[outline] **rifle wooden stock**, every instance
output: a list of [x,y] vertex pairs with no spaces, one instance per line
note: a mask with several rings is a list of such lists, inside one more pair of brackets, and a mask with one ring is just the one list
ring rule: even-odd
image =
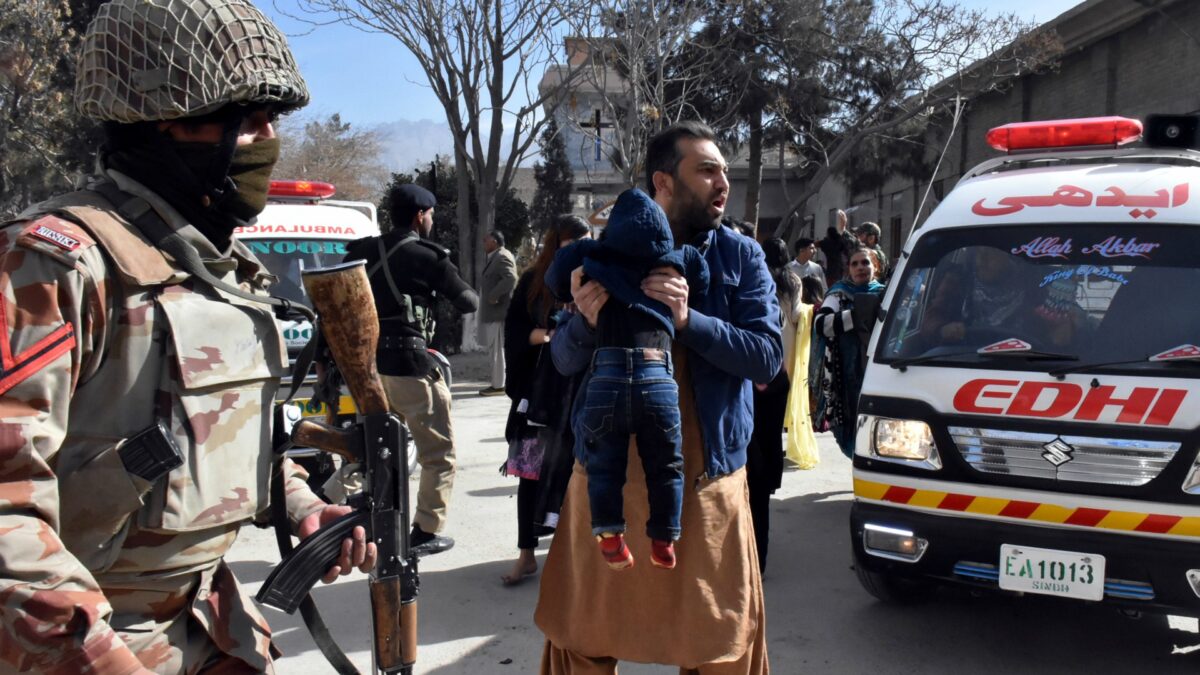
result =
[[321,320],[322,333],[344,378],[359,411],[366,415],[388,411],[387,399],[376,367],[376,354],[379,332],[378,317],[364,263],[352,263],[304,273],[302,277],[306,291]]
[[341,456],[349,462],[357,462],[361,459],[355,449],[356,434],[352,430],[336,428],[310,419],[303,419],[295,424],[292,430],[291,439],[297,446],[315,448]]

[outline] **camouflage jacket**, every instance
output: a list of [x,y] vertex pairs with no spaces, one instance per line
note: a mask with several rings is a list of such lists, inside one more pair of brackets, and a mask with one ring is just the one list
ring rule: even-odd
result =
[[[81,191],[37,205],[0,232],[0,534],[0,667],[52,673],[123,672],[137,663],[111,623],[124,610],[119,597],[150,589],[173,589],[174,601],[142,609],[141,619],[171,620],[194,595],[210,595],[198,580],[209,578],[245,522],[265,516],[271,460],[270,408],[286,366],[286,349],[269,308],[222,294],[191,278],[119,216],[99,193]],[[231,254],[223,255],[163,201],[118,173],[109,172],[122,188],[143,197],[196,249],[212,274],[245,290],[262,293],[271,278],[249,251],[235,240]],[[158,421],[165,423],[185,456],[184,464],[152,484],[126,472],[117,451],[119,443]],[[305,485],[303,469],[285,464],[288,511],[294,525],[324,505]],[[222,610],[198,617],[215,639],[233,601],[225,596]],[[265,654],[267,642],[261,638],[247,648]]]

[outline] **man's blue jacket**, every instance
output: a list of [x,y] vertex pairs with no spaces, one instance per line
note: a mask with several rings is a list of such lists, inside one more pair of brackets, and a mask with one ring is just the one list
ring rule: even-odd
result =
[[[773,379],[783,363],[779,305],[762,249],[755,241],[723,226],[699,236],[693,244],[702,252],[710,274],[709,289],[702,295],[691,295],[688,326],[676,332],[675,340],[689,349],[691,378],[705,449],[705,475],[711,478],[733,472],[746,464],[746,450],[753,428],[753,382],[766,383]],[[588,368],[595,346],[595,334],[578,314],[552,336],[551,352],[558,371],[571,376]],[[585,405],[586,382],[575,400],[573,417],[579,415]]]

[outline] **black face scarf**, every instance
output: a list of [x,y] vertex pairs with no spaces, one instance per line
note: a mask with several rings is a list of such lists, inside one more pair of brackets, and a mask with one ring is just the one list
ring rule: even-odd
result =
[[258,216],[266,206],[271,175],[280,153],[280,144],[279,139],[273,138],[235,147],[227,176],[232,180],[234,187],[217,206],[218,210],[242,221],[248,221]]
[[154,128],[145,128],[118,136],[110,133],[110,148],[106,155],[107,164],[146,186],[166,201],[203,234],[220,250],[228,248],[234,229],[258,215],[265,207],[270,174],[279,156],[279,140],[269,139],[242,146],[235,145],[240,124],[238,119],[235,125],[231,120],[221,143],[187,143],[174,141]]

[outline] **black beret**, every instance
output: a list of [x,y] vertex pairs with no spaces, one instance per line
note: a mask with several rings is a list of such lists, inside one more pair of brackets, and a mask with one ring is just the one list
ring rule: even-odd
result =
[[402,184],[392,189],[390,196],[390,208],[394,211],[404,211],[411,210],[418,211],[433,208],[438,204],[435,195],[427,189],[414,184]]

